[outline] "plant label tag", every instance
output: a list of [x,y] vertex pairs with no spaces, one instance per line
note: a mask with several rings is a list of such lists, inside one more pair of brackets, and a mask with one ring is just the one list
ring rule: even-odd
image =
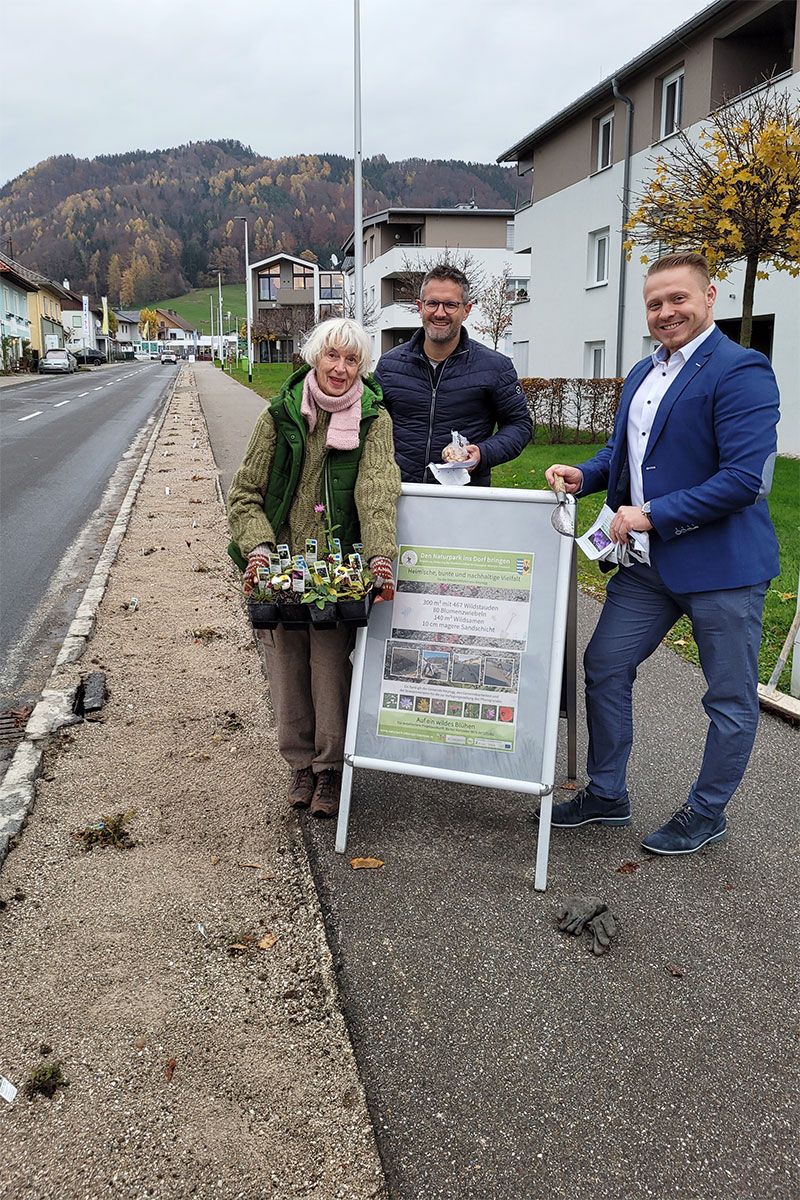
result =
[[315,572],[320,579],[326,583],[330,583],[330,578],[328,566],[323,560],[318,560],[315,566]]
[[362,555],[363,553],[363,543],[357,542],[353,544],[353,552]]
[[277,553],[280,557],[281,565],[285,567],[290,563],[291,559],[291,553],[290,555],[288,544],[278,544],[276,548]]
[[354,552],[348,556],[348,562],[350,566],[359,572],[363,571],[363,566],[360,553]]
[[8,1080],[4,1077],[0,1075],[0,1096],[9,1103],[13,1102],[17,1094],[18,1089]]
[[329,543],[330,549],[334,556],[339,555],[339,561],[341,561],[342,551],[341,542],[339,538],[329,538]]
[[300,569],[294,569],[291,571],[292,591],[299,593],[305,592],[305,581],[303,568]]
[[310,563],[315,563],[317,559],[317,539],[306,539],[305,546],[305,554],[306,560]]
[[270,574],[277,574],[282,573],[282,562],[280,556],[276,553],[270,552],[268,556]]
[[263,587],[267,587],[270,582],[270,573],[265,567],[257,567],[255,574],[258,582]]

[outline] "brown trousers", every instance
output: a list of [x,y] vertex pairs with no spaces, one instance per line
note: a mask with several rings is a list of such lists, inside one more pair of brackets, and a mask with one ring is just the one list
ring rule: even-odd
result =
[[257,639],[264,659],[276,721],[279,751],[287,763],[295,770],[311,766],[316,773],[326,769],[342,770],[344,742],[352,670],[349,658],[355,642],[355,628],[344,624],[333,630],[285,630],[280,626],[273,631],[257,631]]

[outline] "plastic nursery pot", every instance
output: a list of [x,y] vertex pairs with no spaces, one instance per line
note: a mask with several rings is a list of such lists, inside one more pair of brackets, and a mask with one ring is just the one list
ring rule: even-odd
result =
[[370,591],[367,595],[357,599],[340,600],[337,605],[339,621],[357,627],[362,627],[368,624],[369,613],[374,599],[374,591]]
[[314,629],[319,630],[328,629],[332,629],[336,627],[338,618],[337,613],[337,605],[335,601],[326,602],[321,609],[314,603],[310,603],[302,606],[309,610],[309,618]]
[[256,629],[275,629],[280,622],[280,610],[277,604],[273,602],[253,602],[248,604],[248,612],[252,626]]
[[293,629],[301,630],[307,628],[309,619],[308,609],[308,605],[301,603],[279,605],[280,618],[280,622],[284,629],[290,630]]

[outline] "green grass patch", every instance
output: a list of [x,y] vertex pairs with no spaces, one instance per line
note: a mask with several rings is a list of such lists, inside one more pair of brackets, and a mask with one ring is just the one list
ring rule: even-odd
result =
[[[770,584],[765,603],[762,641],[759,658],[759,677],[762,683],[767,683],[776,663],[795,613],[800,557],[800,524],[798,520],[798,497],[800,493],[800,460],[778,457],[769,503],[770,511],[779,539],[781,574]],[[546,489],[545,469],[555,461],[575,465],[592,457],[601,446],[589,443],[567,445],[532,444],[515,460],[492,470],[493,486],[513,488]],[[682,617],[664,640],[685,659],[699,665],[699,659],[689,620]],[[578,551],[578,581],[581,588],[599,599],[603,599],[608,576],[602,573],[596,563],[588,560]],[[579,499],[577,507],[577,533],[582,535],[596,519],[605,498],[602,493]],[[788,693],[791,667],[787,665],[778,683],[778,689]]]
[[242,358],[240,366],[236,367],[230,372],[226,369],[226,374],[230,373],[233,379],[246,386],[250,386],[267,401],[278,394],[283,384],[292,372],[293,368],[291,363],[253,363],[253,381],[251,386],[248,380],[248,371],[246,359]]
[[[178,297],[156,301],[152,307],[171,309],[197,329],[199,334],[209,335],[210,331],[210,314],[211,302],[209,298],[213,297],[214,325],[216,334],[219,310],[218,290],[216,286],[208,289],[197,289]],[[231,326],[227,319],[228,311],[236,318],[236,328],[246,321],[246,289],[244,283],[223,285],[222,290],[223,304],[223,328],[226,332]]]

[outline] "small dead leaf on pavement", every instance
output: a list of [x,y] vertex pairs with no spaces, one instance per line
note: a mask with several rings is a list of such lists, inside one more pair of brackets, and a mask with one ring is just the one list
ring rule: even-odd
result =
[[682,978],[684,974],[683,970],[677,966],[673,965],[667,965],[666,968],[667,972],[673,977]]
[[381,860],[370,857],[351,858],[350,863],[353,870],[362,869],[375,869],[382,868],[385,863]]
[[268,950],[274,947],[278,940],[276,936],[268,933],[258,942],[258,947],[264,950]]
[[208,642],[219,635],[218,631],[212,627],[203,627],[192,630],[192,635],[196,643],[203,642]]
[[239,862],[235,865],[240,868],[250,868],[254,869],[263,870],[263,864],[255,862]]
[[576,784],[568,781],[559,786],[561,790],[572,790],[572,791],[576,790]]
[[146,1038],[143,1036],[138,1039],[137,1038],[136,1047],[138,1051],[142,1051],[145,1047],[147,1043]]
[[217,865],[220,861],[220,856],[215,854],[210,856],[210,865]]
[[635,861],[630,861],[623,864],[616,869],[618,873],[627,874],[631,874],[638,870],[642,864]]
[[165,1070],[165,1074],[168,1081],[172,1080],[177,1064],[176,1059],[171,1058],[166,1065]]

